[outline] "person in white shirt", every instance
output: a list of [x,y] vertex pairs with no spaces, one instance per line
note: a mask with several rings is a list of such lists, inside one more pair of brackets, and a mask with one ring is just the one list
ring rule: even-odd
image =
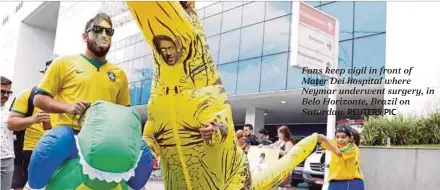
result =
[[6,123],[8,118],[9,109],[4,107],[9,98],[12,93],[11,88],[12,82],[5,77],[1,76],[1,108],[0,117],[1,133],[0,131],[1,139],[0,146],[1,154],[0,156],[1,160],[1,190],[10,190],[11,188],[14,169],[14,158],[15,156],[14,151],[14,147],[13,143],[14,139],[13,132],[9,130]]

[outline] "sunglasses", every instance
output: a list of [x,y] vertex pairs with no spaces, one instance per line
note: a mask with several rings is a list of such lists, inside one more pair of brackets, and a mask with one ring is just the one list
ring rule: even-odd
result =
[[9,96],[13,93],[12,91],[2,90],[1,89],[1,94],[2,96],[6,95],[10,95]]
[[104,30],[105,32],[108,36],[113,36],[114,32],[114,29],[110,28],[103,27],[98,25],[95,25],[91,27],[85,32],[87,33],[91,31],[95,33],[102,33]]

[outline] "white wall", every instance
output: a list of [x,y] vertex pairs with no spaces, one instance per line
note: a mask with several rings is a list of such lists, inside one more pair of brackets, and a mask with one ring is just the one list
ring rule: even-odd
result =
[[13,89],[15,92],[19,92],[27,88],[37,85],[42,78],[42,74],[38,72],[45,67],[45,62],[51,58],[53,52],[55,35],[55,30],[49,30],[33,27],[28,25],[24,23],[21,23],[17,44],[16,53],[13,78],[12,79],[14,83],[13,85]]
[[5,25],[0,27],[0,75],[12,79],[13,77],[15,60],[16,56],[17,44],[18,36],[21,22],[30,14],[40,6],[44,2],[24,2],[22,8],[16,14],[12,14],[14,10],[10,11],[9,18],[9,22]]
[[[439,57],[440,53],[438,45],[440,42],[440,27],[439,23],[440,13],[440,2],[387,2],[386,55],[386,68],[407,68],[414,66],[413,72],[410,77],[404,76],[400,76],[403,78],[409,78],[413,81],[411,85],[386,85],[385,88],[422,88],[425,95],[420,97],[412,96],[414,95],[404,97],[391,95],[385,95],[386,99],[397,97],[411,100],[411,106],[385,106],[385,108],[397,108],[399,113],[417,115],[426,115],[436,109],[440,109],[440,68]],[[435,89],[436,95],[426,95],[426,88],[428,87]],[[388,79],[393,76],[387,76]]]

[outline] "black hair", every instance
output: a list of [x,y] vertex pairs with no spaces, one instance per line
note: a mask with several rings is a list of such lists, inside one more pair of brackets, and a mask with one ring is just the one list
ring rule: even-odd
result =
[[85,27],[84,32],[88,32],[86,31],[94,24],[96,24],[100,22],[98,21],[104,20],[109,23],[110,26],[113,27],[113,25],[110,17],[105,13],[99,13],[94,17],[92,18],[87,22]]
[[353,138],[354,141],[357,146],[359,146],[360,142],[360,134],[356,130],[352,128],[348,125],[344,124],[341,124],[336,126],[335,134],[338,133],[345,133],[349,138]]
[[265,158],[265,153],[261,153],[260,156],[261,157]]
[[263,128],[258,131],[258,132],[264,135],[268,135],[268,131],[265,129]]
[[251,124],[245,124],[244,127],[249,127],[250,130],[253,130],[253,125]]
[[1,85],[12,85],[12,81],[5,77],[1,76]]
[[158,36],[154,36],[153,41],[155,47],[157,52],[160,52],[159,45],[160,41],[168,41],[172,42],[176,47],[176,45],[172,38],[168,36],[164,35],[156,35]]

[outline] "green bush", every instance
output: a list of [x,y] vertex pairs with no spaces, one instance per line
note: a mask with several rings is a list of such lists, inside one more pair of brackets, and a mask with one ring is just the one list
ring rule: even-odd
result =
[[392,145],[412,145],[435,144],[440,144],[440,112],[424,117],[406,117],[401,115],[393,117],[375,116],[368,117],[364,123],[364,128],[362,134],[362,144],[369,146],[383,146],[387,144],[387,138],[389,137]]

